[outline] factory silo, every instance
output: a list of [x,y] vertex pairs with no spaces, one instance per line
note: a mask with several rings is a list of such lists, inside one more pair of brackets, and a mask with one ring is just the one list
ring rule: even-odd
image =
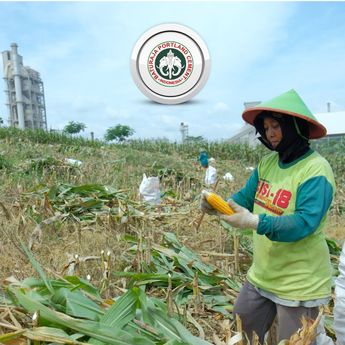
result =
[[29,67],[23,65],[23,60],[22,56],[18,54],[17,47],[18,49],[17,43],[12,43],[10,51],[2,51],[3,61],[3,66],[5,86],[6,101],[9,117],[9,125],[23,129],[25,128],[42,129],[47,130],[47,124],[45,103],[43,83],[38,72]]

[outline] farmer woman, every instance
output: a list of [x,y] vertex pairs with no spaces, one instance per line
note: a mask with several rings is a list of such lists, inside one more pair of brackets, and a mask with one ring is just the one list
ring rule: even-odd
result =
[[[234,314],[238,314],[242,321],[243,328],[250,340],[254,331],[259,337],[260,343],[264,342],[264,337],[277,315],[278,325],[278,340],[287,339],[301,327],[301,317],[316,319],[320,305],[327,304],[331,295],[331,268],[329,252],[322,230],[334,195],[335,185],[332,169],[325,159],[309,147],[309,140],[324,137],[327,131],[315,118],[295,91],[291,90],[281,95],[244,111],[242,116],[244,120],[255,127],[260,136],[259,141],[273,152],[263,157],[243,188],[229,199],[228,203],[236,213],[230,216],[221,215],[221,218],[236,228],[253,228],[253,262],[247,274],[247,280],[241,290],[234,307]],[[210,214],[214,214],[214,209],[207,203],[206,199],[202,199],[201,204],[202,209]]]
[[205,172],[205,176],[204,181],[206,186],[214,186],[217,181],[217,172],[216,168],[210,165],[210,162],[212,165],[215,161],[215,159],[211,157],[212,158],[208,159],[208,155],[206,151],[205,152],[204,150],[200,152],[199,159],[201,166],[206,170]]

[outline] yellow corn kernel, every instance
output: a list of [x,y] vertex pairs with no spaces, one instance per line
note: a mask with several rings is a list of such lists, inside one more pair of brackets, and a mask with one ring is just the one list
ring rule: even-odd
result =
[[203,192],[206,197],[207,202],[215,209],[221,213],[223,214],[230,215],[234,214],[235,213],[233,210],[223,198],[213,192],[203,191]]

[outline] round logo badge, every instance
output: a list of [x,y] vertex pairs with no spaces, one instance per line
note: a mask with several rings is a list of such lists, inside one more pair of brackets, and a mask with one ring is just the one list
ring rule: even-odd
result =
[[134,81],[143,94],[152,100],[164,104],[179,104],[187,101],[196,95],[204,86],[209,76],[211,63],[207,47],[199,35],[189,28],[179,24],[161,24],[150,29],[141,36],[134,47],[131,58],[131,70]]

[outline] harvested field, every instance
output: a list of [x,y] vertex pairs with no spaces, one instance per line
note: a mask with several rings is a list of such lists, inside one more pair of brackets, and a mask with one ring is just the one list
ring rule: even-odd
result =
[[[203,217],[199,209],[199,197],[204,185],[204,170],[200,168],[197,160],[199,151],[205,143],[185,145],[170,144],[165,141],[145,141],[114,145],[55,135],[16,131],[0,128],[0,172],[1,184],[0,213],[1,228],[0,247],[1,263],[0,342],[7,344],[86,344],[222,344],[247,343],[239,338],[240,321],[232,318],[232,306],[251,262],[252,253],[251,232],[235,230],[208,214]],[[250,175],[251,168],[266,151],[222,143],[206,143],[210,155],[215,158],[219,177],[230,171],[235,181],[218,180],[217,192],[225,198],[239,189]],[[344,164],[343,150],[321,147],[334,169],[338,190],[331,210],[326,233],[336,275],[340,248],[344,240]],[[143,174],[160,177],[161,203],[156,206],[145,203],[139,197],[138,193]],[[332,337],[332,303],[324,309],[328,334]],[[312,326],[306,319],[303,337],[310,340],[314,335]],[[83,163],[79,166],[70,164],[67,159],[75,159]]]

